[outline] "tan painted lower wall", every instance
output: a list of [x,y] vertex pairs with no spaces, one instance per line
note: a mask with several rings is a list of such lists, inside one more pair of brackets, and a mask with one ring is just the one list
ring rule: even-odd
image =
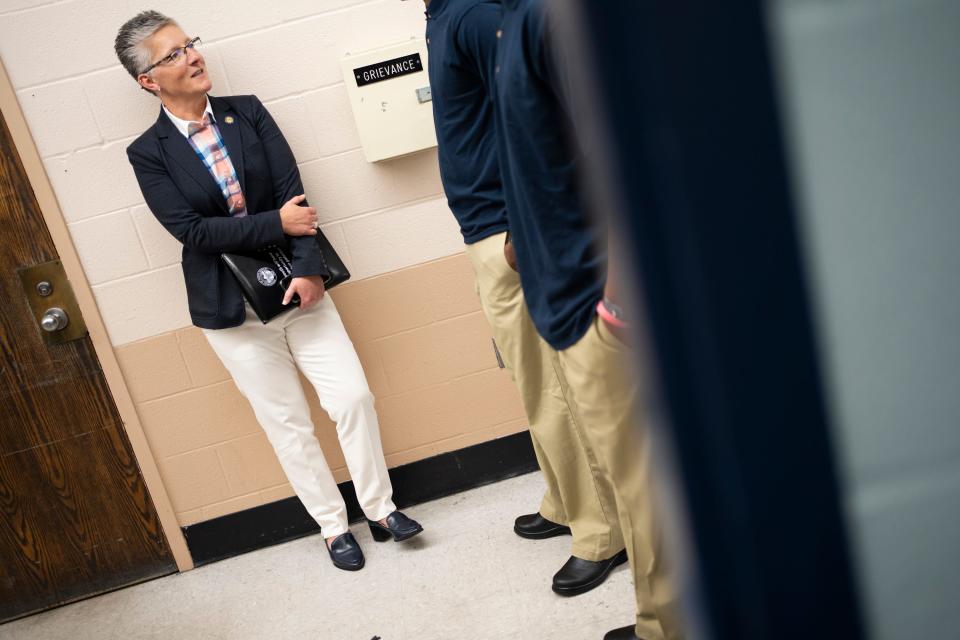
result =
[[[520,431],[527,427],[518,394],[507,373],[497,368],[489,329],[481,311],[469,263],[463,254],[340,286],[332,295],[362,361],[376,402],[388,466],[393,467]],[[291,496],[292,491],[246,400],[241,396],[199,330],[191,327],[118,347],[117,354],[152,451],[181,526],[187,525]],[[337,481],[349,479],[334,427],[307,384],[317,434]]]

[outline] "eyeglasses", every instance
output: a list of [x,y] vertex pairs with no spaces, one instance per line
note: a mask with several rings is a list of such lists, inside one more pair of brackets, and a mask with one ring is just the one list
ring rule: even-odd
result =
[[182,61],[186,60],[186,54],[188,49],[195,49],[203,43],[199,37],[194,37],[183,46],[177,48],[167,55],[151,65],[141,72],[143,74],[147,73],[154,68],[161,65],[175,65]]

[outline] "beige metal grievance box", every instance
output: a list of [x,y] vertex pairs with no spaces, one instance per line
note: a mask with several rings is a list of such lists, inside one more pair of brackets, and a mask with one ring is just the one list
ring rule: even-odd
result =
[[343,75],[365,156],[368,162],[375,162],[408,154],[432,147],[437,145],[427,67],[427,49],[423,39],[412,39],[403,43],[374,49],[354,54],[349,54],[341,60]]

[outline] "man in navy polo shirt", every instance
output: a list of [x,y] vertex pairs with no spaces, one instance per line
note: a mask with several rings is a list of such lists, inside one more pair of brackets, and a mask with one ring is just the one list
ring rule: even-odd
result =
[[539,338],[526,309],[518,275],[505,260],[504,247],[508,227],[496,150],[492,103],[489,92],[494,76],[497,32],[501,18],[500,2],[485,0],[428,0],[426,36],[429,53],[428,69],[431,82],[441,175],[450,208],[458,221],[476,277],[478,293],[498,345],[520,391],[529,422],[532,440],[548,488],[537,513],[517,517],[514,530],[520,537],[539,539],[573,531],[572,555],[553,578],[553,590],[560,595],[577,595],[600,585],[615,566],[627,560],[612,487],[602,475],[565,398],[548,349]]
[[617,336],[626,326],[616,302],[605,298],[606,270],[606,231],[589,219],[582,199],[566,75],[553,57],[551,25],[542,0],[503,0],[503,18],[495,71],[494,96],[498,146],[510,230],[523,289],[536,330],[553,350],[554,362],[569,394],[570,402],[602,470],[615,489],[619,517],[632,567],[638,607],[636,624],[610,631],[605,639],[672,640],[682,638],[675,605],[676,598],[659,549],[660,532],[653,513],[649,477],[649,450],[644,433],[635,425],[639,384],[628,372],[629,352]]

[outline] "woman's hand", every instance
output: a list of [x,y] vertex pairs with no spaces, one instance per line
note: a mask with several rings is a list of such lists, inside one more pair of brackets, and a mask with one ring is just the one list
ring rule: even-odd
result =
[[315,208],[307,206],[300,206],[299,203],[305,201],[305,195],[301,194],[292,198],[281,207],[280,212],[281,223],[284,233],[291,236],[303,236],[316,235],[317,213]]
[[289,304],[295,294],[300,296],[300,309],[305,310],[319,302],[323,298],[325,291],[322,276],[307,276],[301,277],[293,278],[286,291],[283,301],[284,306]]

